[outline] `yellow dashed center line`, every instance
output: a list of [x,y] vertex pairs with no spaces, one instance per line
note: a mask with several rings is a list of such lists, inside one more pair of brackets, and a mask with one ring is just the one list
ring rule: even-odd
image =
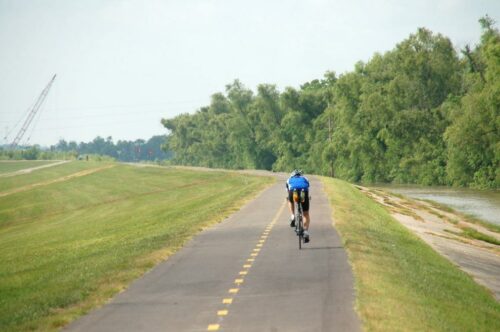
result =
[[[274,225],[275,225],[285,206],[285,204],[283,204],[269,225],[265,229],[262,234],[256,246],[252,251],[249,258],[246,259],[246,262],[253,263],[261,250],[261,249]],[[245,280],[241,277],[247,275],[253,264],[244,264],[242,269],[246,269],[239,272],[239,278],[235,279],[234,282],[237,286],[237,288],[231,288],[227,292],[234,295],[238,293],[241,285]],[[223,320],[223,317],[228,315],[228,309],[222,309],[217,311],[217,315],[219,318],[219,323]],[[207,331],[218,331],[220,328],[220,324],[208,324]],[[234,298],[223,298],[222,303],[226,305],[232,304]]]
[[226,316],[228,314],[228,310],[219,310],[217,313],[218,316]]

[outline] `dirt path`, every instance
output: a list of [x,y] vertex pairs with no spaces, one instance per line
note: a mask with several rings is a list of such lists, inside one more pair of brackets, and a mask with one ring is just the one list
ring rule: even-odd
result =
[[26,174],[30,173],[36,170],[42,169],[59,165],[70,162],[71,161],[65,160],[61,161],[56,161],[58,162],[43,165],[29,168],[23,169],[17,171],[1,174],[0,173],[0,178],[3,177],[11,177],[19,175]]
[[37,187],[44,186],[60,182],[63,182],[71,179],[88,175],[107,169],[114,167],[114,165],[108,165],[103,167],[81,171],[58,178],[45,181],[24,186],[10,190],[2,192],[0,192],[0,197],[4,197],[13,194],[30,190]]
[[500,301],[500,246],[480,240],[468,238],[463,235],[464,229],[473,229],[488,236],[500,241],[500,234],[489,230],[480,225],[468,222],[458,215],[439,209],[427,202],[410,200],[391,195],[383,191],[357,186],[361,191],[388,209],[393,217],[417,235],[434,249],[473,277],[475,281],[489,289],[494,295],[496,299]]

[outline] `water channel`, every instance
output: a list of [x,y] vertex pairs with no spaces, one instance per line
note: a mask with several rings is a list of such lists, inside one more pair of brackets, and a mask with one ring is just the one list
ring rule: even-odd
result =
[[413,198],[431,200],[448,206],[458,211],[472,215],[482,220],[495,224],[500,225],[500,190],[488,190],[486,191],[462,188],[440,187],[413,186],[409,185],[388,185],[384,184],[373,186],[381,189]]

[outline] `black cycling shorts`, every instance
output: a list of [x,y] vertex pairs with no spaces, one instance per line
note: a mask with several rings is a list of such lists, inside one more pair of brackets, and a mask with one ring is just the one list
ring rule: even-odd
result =
[[[304,202],[300,203],[302,204],[302,210],[306,212],[309,211],[309,195],[308,190],[304,190],[305,192],[305,198]],[[293,203],[293,190],[288,190],[288,201],[292,203]]]

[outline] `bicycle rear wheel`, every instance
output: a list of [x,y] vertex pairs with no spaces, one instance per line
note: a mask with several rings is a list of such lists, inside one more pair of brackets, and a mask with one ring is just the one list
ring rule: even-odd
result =
[[303,231],[303,228],[301,222],[301,214],[299,204],[296,202],[294,202],[294,216],[295,228],[295,232],[297,236],[299,239],[299,249],[301,249],[301,239]]
[[299,237],[298,235],[299,243],[299,250],[301,250],[302,243],[303,239],[302,240],[303,236],[301,233],[301,231],[299,231]]
[[302,210],[303,209],[299,208],[298,215],[298,230],[299,246],[299,250],[301,250],[302,244],[304,241],[304,234],[303,221]]

